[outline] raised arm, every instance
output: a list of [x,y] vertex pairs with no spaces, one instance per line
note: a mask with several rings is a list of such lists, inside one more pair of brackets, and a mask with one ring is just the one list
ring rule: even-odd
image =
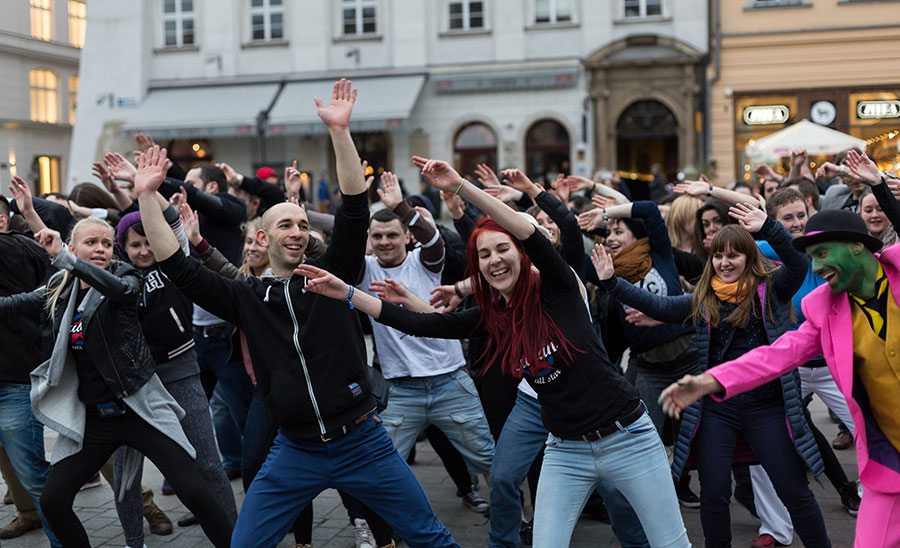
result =
[[328,127],[335,153],[337,176],[341,192],[346,195],[355,195],[363,193],[367,190],[364,174],[359,156],[351,136],[349,126],[352,110],[357,97],[357,90],[352,87],[352,82],[342,78],[334,84],[330,103],[326,106],[318,96],[314,99],[320,119]]
[[673,192],[677,194],[685,194],[701,198],[714,198],[722,201],[730,205],[749,203],[756,207],[762,207],[758,199],[741,193],[716,186],[707,180],[701,180],[699,181],[686,181],[675,186]]
[[10,189],[19,211],[23,216],[32,232],[36,234],[47,227],[34,208],[33,199],[29,185],[21,178],[17,176],[13,176],[10,185]]
[[583,277],[585,255],[582,235],[575,215],[558,199],[546,191],[542,191],[535,197],[535,203],[559,226],[561,252],[567,263],[576,270],[580,277]]
[[879,172],[876,164],[866,154],[861,154],[854,149],[848,152],[845,164],[853,176],[872,187],[873,193],[879,206],[896,230],[900,230],[900,204],[894,196],[889,187],[885,182],[886,176]]
[[386,171],[381,178],[382,187],[377,190],[382,203],[400,217],[401,221],[410,231],[422,247],[420,259],[424,267],[431,272],[438,273],[442,271],[445,257],[444,250],[444,242],[435,225],[426,219],[406,202],[403,198],[398,179],[393,173]]

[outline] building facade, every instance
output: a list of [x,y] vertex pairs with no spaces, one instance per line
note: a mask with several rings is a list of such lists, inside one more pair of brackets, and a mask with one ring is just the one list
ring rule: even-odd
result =
[[4,89],[0,99],[0,191],[6,191],[11,175],[18,175],[32,181],[36,192],[42,193],[60,191],[67,179],[67,166],[78,85],[79,58],[85,35],[86,5],[84,0],[18,0],[3,3],[0,25],[0,72],[4,78]]
[[712,7],[713,27],[709,70],[710,102],[709,150],[720,180],[751,180],[752,166],[744,151],[747,144],[803,119],[817,123],[866,140],[868,153],[885,169],[900,169],[900,55],[900,3],[892,0],[715,0]]
[[697,162],[701,139],[694,120],[701,108],[703,66],[708,45],[707,0],[463,0],[313,0],[298,2],[279,0],[148,0],[138,3],[113,0],[92,0],[89,7],[89,35],[82,60],[82,101],[72,147],[72,172],[82,178],[103,150],[130,150],[136,130],[150,134],[183,162],[227,161],[244,174],[264,164],[278,168],[296,159],[314,182],[334,174],[331,147],[315,112],[312,96],[327,97],[334,78],[349,76],[360,90],[353,128],[361,154],[375,170],[394,170],[412,193],[417,191],[418,176],[408,160],[414,154],[450,159],[466,174],[480,161],[499,168],[522,167],[533,177],[551,177],[558,172],[591,174],[595,167],[645,173],[652,163],[662,163],[669,172]]

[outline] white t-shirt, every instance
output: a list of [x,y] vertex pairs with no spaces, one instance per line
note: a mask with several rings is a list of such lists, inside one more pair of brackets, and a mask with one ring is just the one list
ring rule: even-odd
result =
[[[415,337],[373,321],[373,334],[383,376],[388,379],[400,377],[429,377],[454,371],[465,365],[465,360],[460,342],[455,340]],[[366,273],[359,288],[367,292],[372,281],[379,281],[391,278],[398,280],[413,294],[426,302],[429,302],[431,289],[440,284],[441,272],[433,273],[426,269],[420,259],[421,248],[417,248],[408,254],[403,262],[396,267],[386,268],[380,265],[374,256],[366,256]]]

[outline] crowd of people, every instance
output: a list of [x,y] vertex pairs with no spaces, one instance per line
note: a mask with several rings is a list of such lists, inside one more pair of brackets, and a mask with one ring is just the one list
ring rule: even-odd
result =
[[[479,165],[474,174],[461,174],[445,161],[413,156],[422,178],[421,194],[410,195],[388,170],[368,178],[348,127],[357,93],[348,80],[339,80],[329,100],[314,102],[333,144],[337,184],[333,215],[308,208],[296,161],[280,179],[271,168],[246,177],[225,163],[181,167],[147,136],[138,136],[134,161],[110,151],[93,168],[102,185],[81,183],[68,195],[33,196],[28,182],[13,176],[10,199],[0,198],[0,319],[5,350],[0,358],[0,467],[18,514],[0,535],[9,539],[41,526],[52,546],[84,547],[92,545],[72,506],[78,491],[108,478],[128,547],[145,547],[144,519],[153,534],[171,534],[172,524],[141,480],[145,456],[164,474],[163,494],[176,494],[191,513],[179,525],[199,524],[214,547],[274,547],[291,532],[297,547],[311,546],[315,497],[326,488],[338,489],[360,548],[457,546],[409,466],[417,440],[429,439],[468,509],[490,515],[490,547],[566,547],[584,508],[606,515],[621,546],[684,547],[690,544],[679,506],[699,508],[705,546],[731,547],[730,502],[733,497],[761,520],[756,548],[790,544],[796,534],[806,547],[830,547],[828,526],[808,480],[825,474],[847,512],[857,517],[856,547],[900,546],[900,363],[893,334],[900,326],[900,251],[896,250],[900,180],[879,170],[862,150],[848,150],[811,172],[805,150],[794,151],[786,178],[761,165],[759,187],[718,185],[702,176],[637,201],[619,180],[560,174],[556,180],[535,184],[521,170]],[[832,443],[812,422],[808,407],[814,394],[824,402],[844,429]],[[855,441],[859,474],[848,476],[834,453]],[[239,476],[246,494],[238,511],[230,482]],[[44,427],[58,435],[47,462]],[[693,471],[699,480],[699,497],[691,488]],[[489,487],[487,500],[479,490],[480,477]]]

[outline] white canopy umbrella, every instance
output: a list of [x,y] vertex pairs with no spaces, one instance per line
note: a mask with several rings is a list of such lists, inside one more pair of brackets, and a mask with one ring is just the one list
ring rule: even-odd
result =
[[804,119],[792,125],[748,144],[745,149],[745,154],[753,162],[759,162],[777,158],[790,156],[792,150],[798,148],[805,148],[810,156],[824,154],[834,154],[853,147],[865,150],[867,143],[863,140],[830,128],[816,124],[806,119]]

